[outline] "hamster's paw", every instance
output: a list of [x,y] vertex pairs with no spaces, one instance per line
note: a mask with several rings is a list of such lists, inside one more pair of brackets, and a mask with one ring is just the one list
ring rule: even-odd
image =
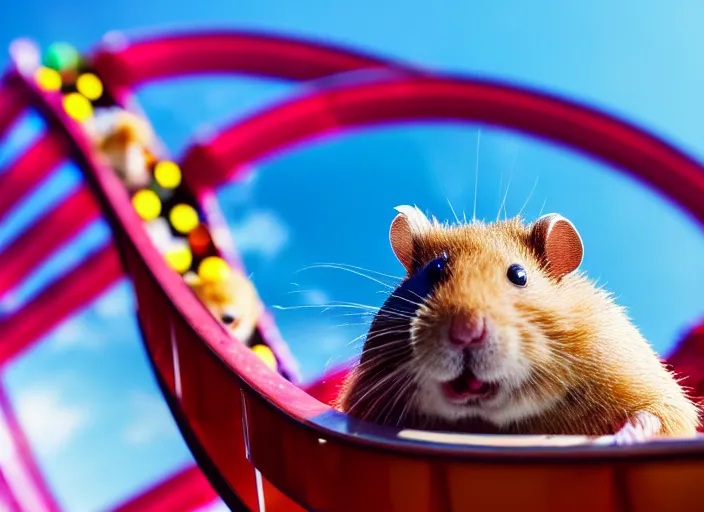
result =
[[642,411],[636,414],[633,419],[628,422],[618,431],[613,435],[613,444],[618,445],[632,445],[648,441],[654,438],[660,433],[661,427],[661,422],[657,417],[650,413]]

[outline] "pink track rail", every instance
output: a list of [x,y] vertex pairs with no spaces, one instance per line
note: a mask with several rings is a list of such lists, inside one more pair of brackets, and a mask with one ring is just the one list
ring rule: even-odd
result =
[[[264,499],[267,510],[360,510],[407,511],[524,508],[546,510],[683,510],[699,502],[701,477],[704,472],[704,444],[696,441],[659,443],[620,449],[592,446],[498,446],[492,436],[423,439],[412,433],[374,426],[343,416],[267,369],[247,348],[235,344],[169,268],[151,244],[116,177],[95,162],[85,141],[56,103],[19,78],[18,90],[47,117],[51,128],[69,135],[72,152],[87,175],[111,221],[123,262],[135,286],[144,341],[164,395],[186,439],[216,490],[230,506],[257,509]],[[361,84],[334,84],[259,113],[231,127],[213,141],[190,152],[183,163],[188,176],[198,161],[214,165],[198,185],[204,192],[232,176],[234,167],[327,134],[364,126],[420,120],[480,122],[536,135],[584,152],[632,174],[664,192],[700,221],[704,221],[704,170],[697,162],[670,146],[628,124],[563,99],[520,88],[457,77],[404,74]],[[194,70],[162,72],[149,80]],[[130,78],[122,87],[133,86],[143,78]],[[501,492],[506,482],[512,482],[513,493]],[[504,443],[520,443],[520,439],[501,438]]]
[[13,165],[0,176],[0,220],[2,220],[8,211],[17,204],[18,200],[24,196],[35,186],[45,178],[67,156],[61,139],[50,133],[45,133],[32,146],[28,151],[15,161]]
[[55,252],[64,242],[80,232],[88,223],[99,215],[99,209],[90,190],[86,186],[81,186],[55,207],[49,210],[36,221],[14,241],[0,255],[0,259],[3,263],[4,269],[0,276],[0,296],[19,283],[36,267],[37,263],[46,259],[46,255]]
[[[31,451],[27,440],[21,428],[13,407],[2,384],[0,382],[0,436],[3,440],[2,452],[0,452],[0,505],[6,504],[10,512],[22,512],[31,510],[33,512],[59,512],[59,507],[41,473]],[[10,439],[11,445],[4,444]]]
[[133,498],[124,504],[114,508],[112,512],[152,512],[167,511],[171,512],[196,510],[214,501],[218,497],[197,466],[190,466],[179,471],[160,482],[156,486]]
[[202,74],[238,74],[293,81],[306,81],[361,69],[397,67],[402,65],[360,52],[330,45],[252,32],[211,31],[207,32],[194,32],[129,42],[125,40],[120,43],[104,44],[95,55],[94,64],[113,94],[119,97],[149,82],[185,75]]

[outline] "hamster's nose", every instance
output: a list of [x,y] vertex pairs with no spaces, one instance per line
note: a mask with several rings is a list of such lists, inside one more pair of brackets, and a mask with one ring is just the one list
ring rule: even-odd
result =
[[458,347],[466,347],[479,346],[484,342],[485,336],[485,321],[482,315],[456,315],[451,322],[448,337],[451,344]]

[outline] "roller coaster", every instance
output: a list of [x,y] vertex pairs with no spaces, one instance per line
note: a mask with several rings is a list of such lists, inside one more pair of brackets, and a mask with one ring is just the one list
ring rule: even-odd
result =
[[[110,224],[113,238],[15,312],[0,320],[0,365],[6,365],[75,311],[91,302],[125,274],[134,286],[141,337],[157,382],[196,463],[113,509],[121,511],[193,511],[219,496],[231,510],[408,512],[478,510],[582,510],[621,511],[694,510],[703,504],[704,444],[701,440],[659,441],[628,447],[604,446],[582,437],[536,437],[445,434],[382,427],[348,417],[331,407],[346,371],[336,367],[310,386],[300,386],[296,364],[267,309],[256,317],[254,341],[238,340],[191,290],[186,275],[210,276],[243,271],[234,241],[226,231],[214,194],[219,186],[242,178],[249,164],[331,134],[339,135],[358,128],[417,121],[479,123],[536,136],[604,162],[662,192],[699,221],[704,223],[704,167],[669,144],[624,121],[567,99],[524,87],[414,67],[342,47],[264,33],[202,31],[134,39],[112,34],[91,52],[66,64],[58,53],[50,63],[37,58],[38,50],[28,40],[13,47],[12,63],[0,82],[0,137],[4,136],[27,108],[36,110],[46,122],[47,130],[0,173],[0,221],[62,162],[73,161],[84,174],[81,186],[25,229],[0,255],[0,296],[11,290],[90,222],[102,216]],[[233,123],[208,140],[200,140],[175,161],[161,149],[153,150],[150,183],[129,188],[99,154],[86,126],[102,110],[119,109],[143,116],[133,95],[146,84],[182,76],[206,74],[244,75],[314,84],[303,92]],[[0,454],[0,504],[12,512],[60,511],[45,482],[6,394],[0,391],[0,441],[6,452]],[[695,328],[667,358],[698,396],[704,392],[704,329]],[[161,248],[146,223],[163,217],[171,244]]]

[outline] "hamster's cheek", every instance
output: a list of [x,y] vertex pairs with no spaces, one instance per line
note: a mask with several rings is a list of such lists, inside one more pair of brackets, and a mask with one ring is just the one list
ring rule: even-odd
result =
[[485,350],[477,354],[473,370],[477,377],[484,381],[501,383],[505,387],[509,389],[519,389],[529,377],[531,370],[531,364],[523,350],[518,330],[511,328],[503,328],[494,333]]

